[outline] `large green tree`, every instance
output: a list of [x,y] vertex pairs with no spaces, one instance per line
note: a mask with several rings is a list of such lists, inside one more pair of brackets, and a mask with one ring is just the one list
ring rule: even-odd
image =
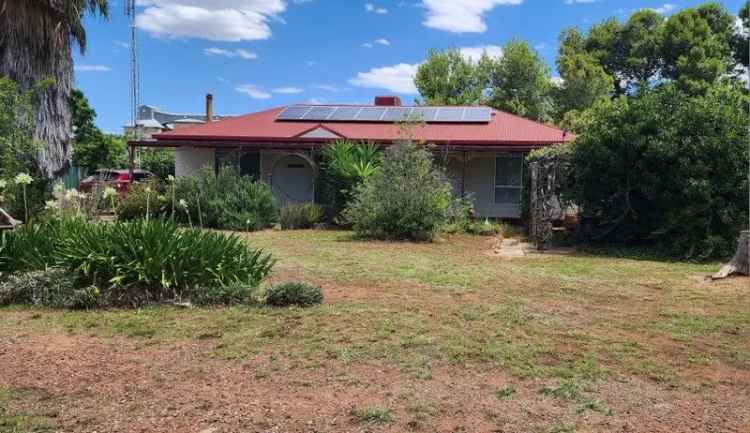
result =
[[71,100],[73,132],[74,132],[73,160],[76,165],[92,170],[100,168],[118,168],[126,163],[126,144],[124,138],[113,135],[104,134],[95,124],[96,112],[90,105],[84,94],[79,89],[72,90]]
[[425,62],[419,66],[415,79],[415,84],[421,95],[423,102],[428,105],[470,105],[480,103],[487,85],[487,77],[484,72],[490,60],[486,53],[478,63],[474,62],[465,56],[456,48],[444,51],[431,50]]
[[737,33],[734,39],[734,54],[737,62],[747,68],[750,64],[749,53],[750,41],[750,2],[747,1],[739,13],[739,18],[741,19],[742,31]]
[[685,9],[670,17],[663,28],[662,51],[664,63],[661,73],[663,77],[676,80],[684,90],[692,92],[701,92],[718,80],[734,70],[736,63],[733,57],[732,45],[736,31],[734,24],[736,19],[722,6],[717,3],[708,3],[698,7]]
[[490,87],[489,104],[495,108],[511,112],[522,116],[540,121],[550,121],[553,110],[553,102],[550,96],[551,84],[550,69],[539,56],[524,40],[512,40],[503,47],[503,56],[492,64],[489,75],[490,81]]
[[71,156],[71,114],[70,101],[73,79],[72,43],[77,44],[82,53],[86,47],[86,34],[82,21],[86,13],[108,15],[108,0],[1,0],[0,6],[0,76],[5,76],[17,82],[22,90],[28,90],[44,79],[53,78],[54,84],[43,91],[34,101],[34,137],[44,145],[37,154],[38,166],[46,176],[53,177],[61,173],[67,165]]

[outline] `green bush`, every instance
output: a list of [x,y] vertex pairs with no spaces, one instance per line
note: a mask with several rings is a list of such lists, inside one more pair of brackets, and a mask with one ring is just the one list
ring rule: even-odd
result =
[[748,97],[739,87],[717,83],[702,96],[692,96],[682,93],[673,85],[662,85],[653,90],[644,90],[635,97],[619,99],[594,107],[593,120],[584,133],[578,137],[573,149],[572,164],[573,187],[570,196],[583,209],[585,220],[584,233],[591,240],[629,246],[644,245],[655,246],[686,258],[704,258],[726,255],[734,250],[739,230],[747,227],[748,155]]
[[320,288],[306,283],[296,282],[290,282],[273,286],[267,290],[265,301],[267,305],[276,307],[295,306],[306,307],[323,303],[323,294]]
[[190,291],[188,296],[191,302],[197,305],[203,306],[210,305],[230,305],[245,304],[249,302],[253,293],[257,290],[257,285],[251,285],[239,283],[234,284],[210,286],[211,287],[199,287]]
[[23,225],[12,231],[5,231],[0,234],[0,273],[7,274],[45,269],[55,263],[54,251],[60,238],[59,234],[68,222],[52,220],[43,224]]
[[324,211],[321,206],[313,203],[305,203],[303,204],[291,204],[281,208],[280,219],[281,226],[283,230],[305,229],[313,228],[316,224],[320,222],[324,215]]
[[175,154],[174,150],[156,149],[143,149],[140,153],[141,168],[152,173],[162,181],[166,181],[169,176],[175,176]]
[[347,224],[340,217],[345,208],[352,199],[358,187],[367,179],[378,171],[382,162],[382,154],[377,145],[370,143],[357,143],[346,140],[339,140],[324,149],[321,178],[321,199],[330,209],[330,217],[338,223]]
[[256,286],[270,273],[273,263],[271,256],[251,248],[238,236],[190,229],[182,229],[167,221],[151,219],[127,223],[97,224],[82,222],[72,224],[60,240],[56,254],[57,264],[80,275],[84,283],[105,288],[103,295],[109,305],[137,305],[190,296],[196,287],[219,287],[235,285]]
[[87,309],[95,306],[99,298],[99,293],[97,289],[92,287],[81,289],[77,288],[75,279],[68,271],[51,268],[44,270],[34,271],[10,276],[0,284],[0,305],[21,304],[37,305],[55,308]]
[[117,218],[123,221],[131,221],[146,218],[147,214],[149,218],[156,218],[168,214],[171,208],[171,200],[167,197],[161,184],[155,181],[133,184],[126,195],[117,206]]
[[440,229],[450,222],[453,205],[455,201],[452,188],[444,173],[434,164],[432,154],[422,146],[411,143],[395,144],[387,149],[381,168],[358,188],[354,198],[344,213],[359,236],[392,239],[431,240]]
[[[249,176],[240,176],[236,170],[230,167],[222,167],[216,175],[213,170],[207,168],[202,170],[195,176],[177,178],[173,186],[176,203],[175,219],[184,224],[218,229],[255,231],[271,227],[278,221],[278,207],[270,187],[265,182],[255,181]],[[166,191],[167,198],[171,195],[171,191]]]

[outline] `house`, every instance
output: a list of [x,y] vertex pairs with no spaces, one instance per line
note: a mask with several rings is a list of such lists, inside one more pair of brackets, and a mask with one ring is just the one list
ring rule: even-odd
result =
[[445,158],[448,173],[458,193],[473,200],[477,216],[492,218],[520,218],[523,181],[523,157],[530,150],[573,140],[574,136],[559,129],[487,107],[446,107],[402,106],[398,97],[377,97],[373,105],[295,105],[276,108],[218,121],[212,118],[213,106],[209,96],[205,123],[153,134],[151,139],[129,143],[132,147],[174,148],[176,153],[176,176],[190,175],[204,167],[217,168],[223,164],[235,165],[242,174],[255,176],[267,182],[280,202],[311,202],[316,200],[316,185],[321,159],[321,148],[336,140],[343,139],[372,142],[384,146],[406,139],[432,144]]

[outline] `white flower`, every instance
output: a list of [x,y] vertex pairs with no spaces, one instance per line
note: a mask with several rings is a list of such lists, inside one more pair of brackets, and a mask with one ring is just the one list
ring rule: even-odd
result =
[[148,195],[149,194],[152,192],[152,188],[149,186],[148,185],[145,189],[145,191]]
[[167,178],[167,180],[171,183],[173,183],[175,181],[175,177],[173,175],[169,175]]
[[32,183],[33,179],[29,174],[25,173],[21,173],[16,176],[14,180],[16,184],[21,185],[28,185]]
[[59,182],[54,185],[53,190],[53,195],[62,197],[63,196],[65,192],[65,188],[63,182]]
[[115,197],[117,195],[117,191],[112,187],[106,187],[103,192],[103,197],[108,199],[111,198]]
[[50,200],[45,202],[45,209],[48,210],[56,210],[60,208],[60,206],[58,202],[54,200]]
[[184,199],[180,199],[179,202],[179,206],[185,209],[187,209],[188,208],[188,204],[186,200]]
[[7,182],[4,180],[0,180],[0,189],[3,189],[7,187]]

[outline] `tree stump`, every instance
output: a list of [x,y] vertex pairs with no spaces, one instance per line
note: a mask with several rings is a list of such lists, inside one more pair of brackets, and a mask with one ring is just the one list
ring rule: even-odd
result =
[[736,253],[733,259],[711,278],[715,279],[723,279],[735,274],[750,275],[750,231],[743,231],[740,236]]

